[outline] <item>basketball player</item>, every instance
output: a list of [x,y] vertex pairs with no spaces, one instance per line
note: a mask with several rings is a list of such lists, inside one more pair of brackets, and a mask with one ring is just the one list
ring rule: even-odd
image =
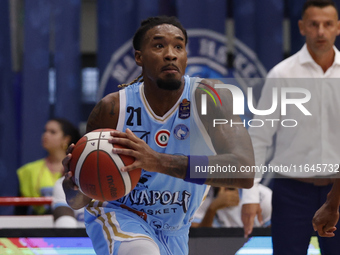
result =
[[[85,222],[87,231],[97,254],[135,254],[146,255],[172,254],[177,255],[188,254],[188,233],[192,218],[208,190],[208,185],[251,188],[254,176],[250,173],[237,177],[229,173],[224,173],[218,178],[190,178],[190,165],[204,167],[209,165],[234,166],[239,170],[241,166],[249,166],[254,164],[253,150],[247,130],[242,126],[218,125],[214,128],[212,114],[199,115],[202,90],[196,88],[208,85],[213,86],[213,82],[184,75],[187,63],[187,54],[186,50],[187,32],[174,17],[151,17],[142,22],[133,39],[136,63],[142,67],[142,80],[137,79],[130,85],[124,85],[124,89],[106,96],[96,105],[89,117],[87,124],[87,132],[100,128],[113,128],[119,130],[112,133],[111,143],[123,145],[129,149],[113,149],[114,153],[133,156],[136,160],[133,164],[123,167],[120,171],[129,171],[139,167],[143,169],[140,181],[132,192],[119,200],[102,202],[92,200],[74,189],[74,185],[70,179],[72,175],[69,171],[63,184],[68,202],[75,210],[85,206]],[[229,91],[217,90],[222,99],[223,107],[217,108],[208,99],[207,109],[219,113],[221,117],[241,123],[239,116],[232,116],[232,99]],[[70,153],[63,162],[66,168],[71,155]]]
[[[254,148],[256,162],[256,166],[265,165],[267,148],[273,147],[273,139],[275,135],[274,155],[268,164],[275,166],[292,166],[292,171],[279,171],[273,183],[272,212],[272,230],[273,250],[275,255],[284,254],[306,254],[313,230],[311,222],[315,211],[324,203],[331,188],[335,173],[338,169],[338,164],[340,156],[338,146],[339,137],[338,126],[340,104],[338,98],[340,91],[339,83],[340,73],[340,51],[333,45],[340,32],[340,24],[336,7],[332,0],[307,0],[303,7],[302,18],[298,23],[301,35],[305,36],[306,42],[300,51],[275,66],[269,73],[258,105],[258,109],[270,109],[273,88],[285,89],[293,87],[303,88],[309,91],[312,98],[305,104],[308,110],[312,112],[312,116],[307,116],[295,107],[289,108],[285,116],[278,111],[269,116],[256,116],[255,119],[261,119],[265,118],[278,120],[275,125],[262,128],[250,128],[249,130]],[[259,194],[256,180],[254,186],[251,190],[244,190],[243,197],[242,219],[244,224],[245,236],[249,235],[252,231],[255,216],[260,215]],[[331,238],[318,238],[322,254],[339,254],[340,236]],[[298,122],[297,126],[286,128],[278,124],[283,119],[294,119]],[[301,94],[291,96],[295,98],[301,98]],[[320,167],[326,165],[327,169]]]

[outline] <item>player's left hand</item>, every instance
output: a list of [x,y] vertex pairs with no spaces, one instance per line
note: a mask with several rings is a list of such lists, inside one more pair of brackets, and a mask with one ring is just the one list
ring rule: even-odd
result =
[[314,230],[318,232],[318,235],[322,237],[331,237],[335,236],[334,232],[337,228],[335,226],[337,223],[339,219],[339,212],[338,208],[334,208],[334,209],[330,208],[327,203],[326,203],[321,206],[319,210],[317,210],[313,218],[312,222]]
[[134,169],[141,168],[151,172],[157,172],[160,164],[159,153],[151,149],[147,143],[143,140],[137,137],[130,129],[126,129],[126,132],[117,131],[113,131],[110,133],[113,138],[109,139],[109,143],[115,144],[119,144],[127,148],[113,148],[113,153],[125,155],[130,156],[135,158],[135,162],[130,165],[125,166],[120,169],[124,172],[130,171]]

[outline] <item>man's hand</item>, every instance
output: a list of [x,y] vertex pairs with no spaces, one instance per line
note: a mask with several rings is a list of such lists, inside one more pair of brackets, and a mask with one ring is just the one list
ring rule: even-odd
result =
[[91,200],[91,199],[80,192],[78,186],[73,182],[72,177],[73,176],[71,171],[69,171],[69,163],[72,157],[72,154],[71,154],[73,150],[75,145],[71,144],[67,150],[67,154],[65,158],[63,159],[62,163],[64,167],[64,174],[65,178],[63,181],[63,189],[66,197],[66,201],[74,210],[79,209],[83,207],[88,204]]
[[336,225],[339,219],[339,210],[337,207],[333,207],[333,208],[326,203],[325,202],[315,214],[312,221],[313,226],[314,230],[318,232],[319,236],[324,237],[332,237],[336,235],[333,233],[336,229],[335,225]]
[[72,178],[73,174],[72,173],[69,169],[69,163],[72,157],[72,152],[75,146],[73,143],[68,147],[68,148],[66,152],[66,156],[63,160],[62,162],[64,169],[64,174],[65,178],[63,182],[64,193],[65,192],[66,194],[66,191],[71,190],[78,190],[78,189],[77,185],[73,182]]
[[246,238],[251,234],[253,230],[254,222],[256,216],[256,214],[261,225],[263,224],[262,214],[262,210],[260,206],[261,205],[257,203],[255,204],[244,204],[242,207],[241,217],[244,227],[244,237]]
[[212,202],[210,206],[214,211],[228,207],[235,206],[237,206],[239,203],[239,196],[238,189],[229,189],[225,187],[220,187],[216,197]]
[[78,190],[78,189],[77,185],[73,182],[72,177],[73,176],[71,171],[69,169],[69,163],[72,157],[72,154],[71,154],[75,146],[74,144],[71,144],[68,148],[66,152],[66,156],[63,160],[62,162],[64,169],[64,175],[65,177],[63,183],[63,187],[65,194],[71,190]]
[[239,196],[238,189],[231,189],[233,190],[224,187],[220,187],[216,197],[211,203],[207,209],[207,210],[201,222],[198,226],[201,227],[212,227],[215,215],[216,215],[217,210],[232,206],[237,206],[239,203]]
[[130,129],[126,129],[126,132],[117,131],[113,131],[110,133],[114,138],[109,139],[109,143],[115,144],[119,144],[127,148],[119,148],[113,147],[113,153],[126,155],[135,158],[135,160],[132,164],[122,167],[121,171],[125,172],[130,171],[134,169],[141,168],[151,172],[157,172],[158,169],[160,169],[160,154],[150,148],[148,144],[143,140],[137,137]]

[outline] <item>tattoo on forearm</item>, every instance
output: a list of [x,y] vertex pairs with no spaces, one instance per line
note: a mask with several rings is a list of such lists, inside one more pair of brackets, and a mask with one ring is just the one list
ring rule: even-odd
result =
[[214,186],[223,186],[236,187],[238,184],[239,179],[231,177],[232,178],[208,178],[206,184],[208,184]]
[[185,177],[186,169],[187,159],[185,156],[181,157],[176,156],[172,155],[170,158],[169,165],[167,169],[166,170],[166,174],[170,175],[174,177],[180,178],[184,178]]

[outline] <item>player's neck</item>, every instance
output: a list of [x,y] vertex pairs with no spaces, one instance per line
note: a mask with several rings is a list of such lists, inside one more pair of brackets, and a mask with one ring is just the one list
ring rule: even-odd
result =
[[176,103],[183,93],[184,85],[179,88],[181,89],[170,91],[172,90],[167,90],[161,89],[156,86],[149,86],[144,84],[144,92],[146,99],[148,102],[153,111],[156,115],[161,117],[165,115]]
[[331,67],[334,61],[335,55],[334,49],[333,48],[327,52],[318,54],[314,52],[309,49],[308,50],[314,61],[323,69],[324,73],[328,70],[329,67]]

